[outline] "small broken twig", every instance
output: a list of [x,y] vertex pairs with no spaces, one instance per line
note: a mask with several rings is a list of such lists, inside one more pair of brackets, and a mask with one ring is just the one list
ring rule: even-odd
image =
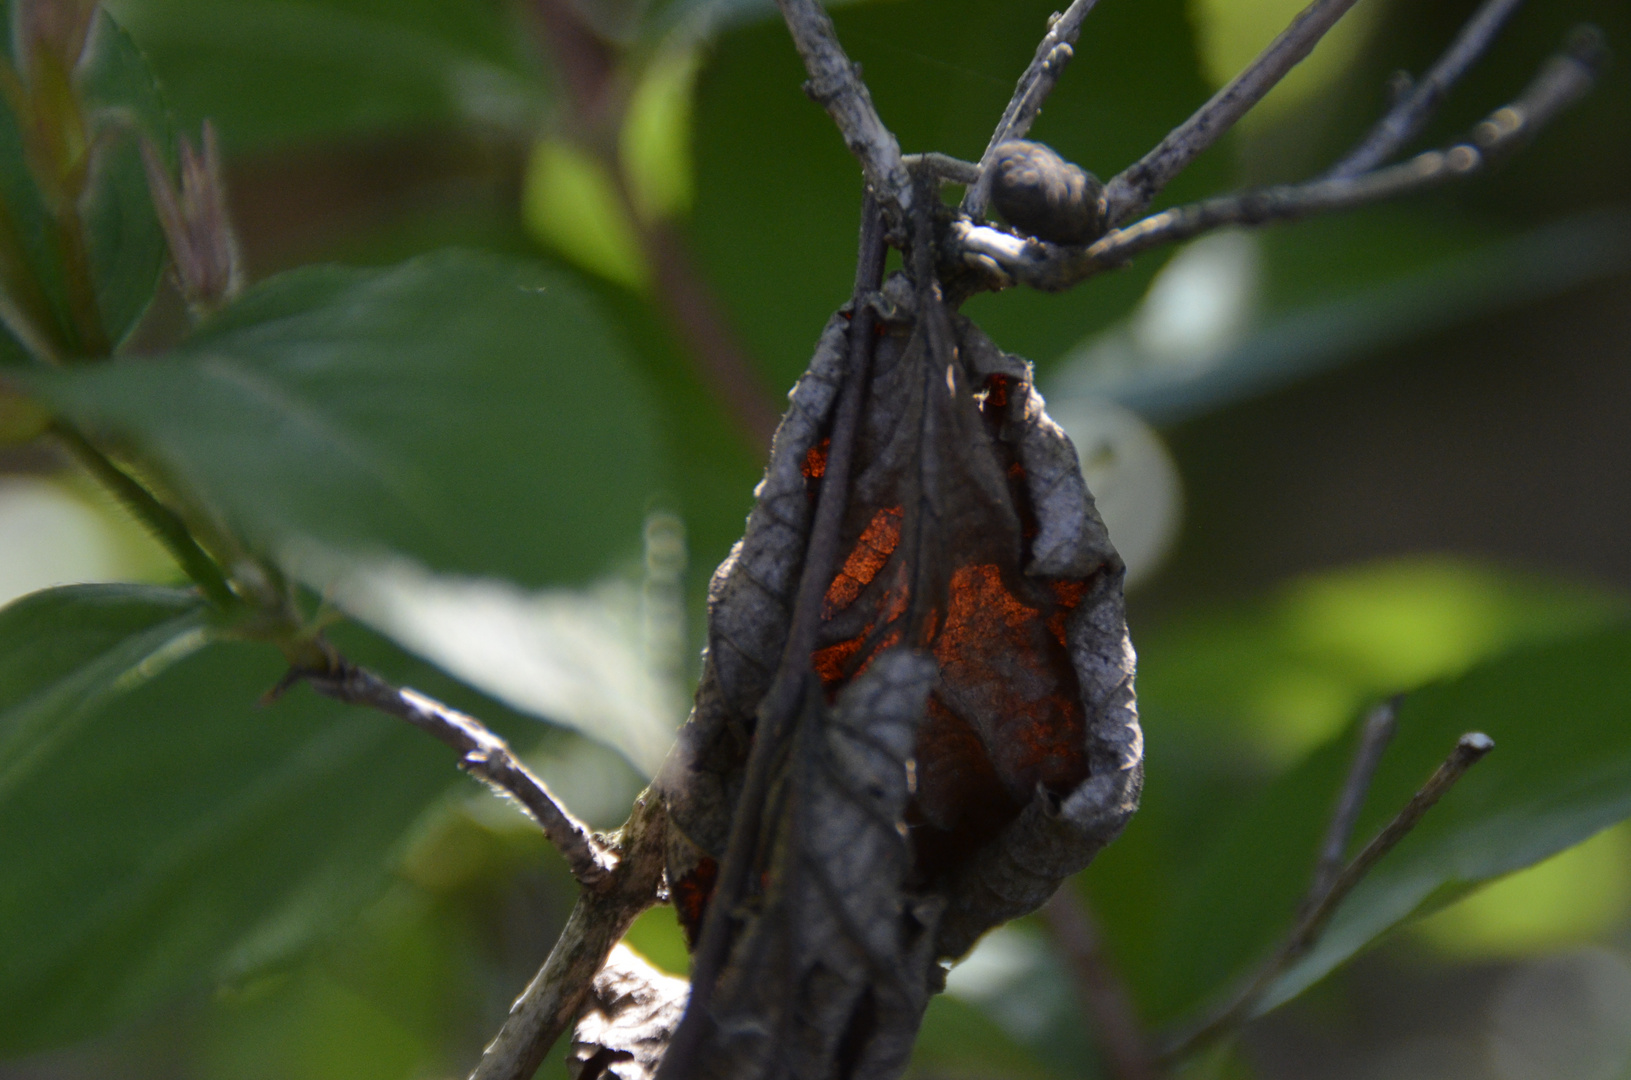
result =
[[1307,907],[1271,958],[1235,996],[1211,1018],[1171,1044],[1160,1057],[1167,1062],[1178,1061],[1237,1029],[1248,1017],[1279,977],[1316,943],[1333,913],[1378,861],[1394,848],[1473,765],[1494,748],[1494,741],[1484,733],[1474,732],[1462,735],[1453,751],[1399,813],[1341,870],[1317,902]]
[[850,150],[859,160],[868,185],[882,204],[894,214],[903,216],[912,203],[911,178],[904,164],[897,139],[879,117],[868,90],[838,40],[832,22],[818,0],[776,0],[810,78],[806,86],[807,93],[829,112]]
[[603,886],[616,864],[616,856],[597,841],[586,826],[562,806],[539,779],[518,760],[505,742],[479,721],[409,689],[396,687],[371,671],[337,657],[328,669],[292,669],[291,677],[307,682],[316,691],[341,702],[369,706],[414,725],[461,753],[460,767],[523,805],[562,854],[575,878],[590,891]]
[[1409,86],[1388,112],[1347,156],[1326,172],[1326,177],[1336,179],[1356,176],[1382,165],[1422,130],[1454,85],[1489,47],[1506,21],[1524,0],[1487,0],[1462,27],[1451,44],[1426,74]]
[[1041,911],[1057,943],[1063,950],[1098,1044],[1113,1080],[1160,1080],[1164,1075],[1138,1017],[1132,994],[1104,953],[1099,927],[1088,905],[1070,881],[1065,882]]
[[1309,911],[1320,902],[1342,871],[1349,842],[1370,785],[1385,750],[1396,730],[1397,708],[1401,698],[1396,697],[1372,709],[1361,728],[1360,739],[1319,853],[1310,890],[1299,913]]

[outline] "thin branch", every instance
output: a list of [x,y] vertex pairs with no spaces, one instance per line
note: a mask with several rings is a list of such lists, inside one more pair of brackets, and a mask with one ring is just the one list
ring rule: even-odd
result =
[[663,844],[666,823],[662,799],[648,789],[638,798],[628,822],[612,838],[618,861],[602,889],[583,891],[547,960],[513,1005],[501,1030],[486,1048],[468,1080],[531,1080],[546,1054],[582,1010],[592,990],[593,979],[637,916],[657,901],[664,868]]
[[1091,910],[1072,883],[1067,880],[1041,911],[1056,941],[1063,950],[1112,1080],[1160,1080],[1164,1075],[1138,1017],[1132,994],[1103,950],[1100,931]]
[[[1067,10],[1053,19],[996,126],[979,163],[982,177],[988,175],[997,147],[1007,141],[1024,138],[1073,53],[1072,47],[1078,39],[1083,22],[1098,0],[1073,0]],[[967,191],[961,208],[963,214],[976,221],[984,217],[990,184],[982,179]]]
[[604,886],[616,864],[616,856],[596,841],[587,827],[559,804],[541,780],[517,759],[506,743],[477,720],[409,689],[396,687],[368,670],[336,656],[326,669],[291,668],[291,677],[306,681],[318,692],[342,702],[367,706],[404,720],[461,753],[460,767],[521,803],[539,823],[548,839],[560,850],[575,878],[590,891]]
[[931,151],[919,154],[906,155],[902,160],[911,173],[927,169],[939,182],[971,185],[977,182],[981,172],[979,164],[964,161],[943,153]]
[[1524,144],[1561,111],[1582,97],[1592,86],[1606,57],[1600,34],[1588,27],[1573,31],[1564,51],[1550,58],[1522,94],[1477,125],[1467,141],[1355,177],[1325,179],[1235,193],[1164,211],[1111,232],[1087,247],[1064,247],[1018,237],[997,229],[958,221],[951,228],[963,262],[990,275],[996,288],[1017,282],[1047,291],[1060,291],[1096,274],[1121,266],[1138,254],[1230,225],[1256,226],[1351,208],[1469,177]]
[[1354,827],[1380,760],[1396,729],[1397,708],[1401,698],[1397,697],[1372,709],[1361,729],[1359,742],[1320,850],[1310,890],[1300,911],[1306,912],[1319,904],[1341,873]]
[[163,503],[98,449],[73,427],[59,420],[52,423],[50,431],[150,532],[165,547],[181,568],[215,606],[224,610],[240,607],[242,602],[230,585],[227,575],[218,564],[199,544],[180,516]]
[[1197,156],[1212,145],[1306,57],[1338,20],[1352,7],[1357,0],[1314,0],[1252,63],[1145,156],[1106,183],[1105,202],[1109,224],[1119,225],[1143,210],[1167,184]]
[[1274,955],[1222,1010],[1176,1042],[1161,1057],[1168,1062],[1178,1061],[1234,1031],[1244,1022],[1282,974],[1317,942],[1331,916],[1375,864],[1398,844],[1471,767],[1491,751],[1495,742],[1484,734],[1475,732],[1462,735],[1451,754],[1394,818],[1339,873],[1319,900],[1302,913]]
[[882,204],[902,217],[912,204],[911,179],[902,160],[898,141],[879,117],[868,90],[838,40],[832,23],[818,0],[776,0],[810,78],[805,91],[831,115],[852,154],[860,161],[866,181]]
[[1489,47],[1506,21],[1524,0],[1486,0],[1482,7],[1464,24],[1449,47],[1428,72],[1402,95],[1352,152],[1324,174],[1329,178],[1345,178],[1359,175],[1382,165],[1418,134],[1431,118],[1454,85]]
[[684,343],[703,382],[754,445],[756,452],[768,453],[780,415],[759,368],[747,354],[719,302],[679,233],[665,222],[651,222],[639,230],[643,246],[652,267],[657,297]]
[[881,284],[887,250],[886,227],[880,202],[869,188],[863,207],[861,237],[848,341],[849,355],[829,442],[827,462],[807,543],[787,636],[777,674],[759,707],[743,787],[736,801],[731,832],[714,891],[708,903],[692,965],[692,993],[687,1009],[669,1044],[658,1075],[659,1080],[686,1080],[694,1074],[700,1049],[711,1022],[708,1011],[714,986],[727,960],[731,942],[730,925],[747,884],[752,856],[758,845],[762,813],[779,762],[794,733],[813,676],[810,665],[821,614],[822,598],[837,567],[843,513],[847,504],[851,467],[875,338],[875,312],[870,301]]

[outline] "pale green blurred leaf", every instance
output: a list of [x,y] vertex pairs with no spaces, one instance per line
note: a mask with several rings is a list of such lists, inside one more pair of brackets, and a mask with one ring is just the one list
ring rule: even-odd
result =
[[518,31],[506,5],[490,0],[115,0],[110,5],[151,58],[179,113],[190,124],[212,117],[229,148],[237,150],[437,124],[472,123],[522,131],[537,121],[548,99],[540,79],[523,58]]
[[644,395],[615,334],[569,277],[522,261],[445,251],[382,271],[310,266],[258,285],[170,355],[36,377],[35,388],[82,424],[128,437],[155,457],[184,488],[252,542],[278,556],[312,543],[366,555],[394,549],[437,571],[508,578],[525,585],[587,579],[619,556],[637,554],[641,523],[658,465]]
[[[1304,577],[1256,600],[1188,609],[1139,627],[1140,709],[1145,728],[1148,777],[1142,806],[1123,836],[1079,879],[1101,920],[1110,954],[1129,980],[1145,1014],[1154,1023],[1169,1023],[1220,987],[1279,932],[1308,880],[1310,851],[1335,796],[1336,775],[1322,774],[1298,789],[1299,809],[1285,812],[1268,831],[1253,832],[1237,821],[1264,791],[1265,777],[1324,743],[1329,760],[1343,764],[1351,743],[1335,735],[1369,704],[1398,691],[1459,674],[1518,648],[1531,648],[1610,625],[1628,610],[1623,598],[1565,582],[1442,557],[1417,557]],[[1301,830],[1294,841],[1280,834],[1283,829]]]
[[1422,921],[1414,928],[1421,938],[1448,956],[1465,959],[1530,956],[1575,947],[1603,938],[1624,921],[1631,904],[1631,826],[1621,824],[1540,863],[1481,888],[1467,898]]
[[[1127,325],[1082,342],[1066,356],[1048,383],[1050,400],[1081,395],[1110,397],[1158,423],[1175,423],[1512,305],[1564,292],[1615,274],[1631,264],[1631,213],[1619,207],[1590,211],[1511,237],[1468,235],[1465,225],[1403,207],[1384,207],[1351,216],[1249,235],[1261,253],[1264,296],[1256,306],[1233,314],[1243,327],[1217,327],[1217,334],[1163,347],[1174,332],[1152,318],[1161,278]],[[1166,306],[1190,314],[1216,302],[1213,293],[1239,287],[1238,269],[1218,265],[1212,278],[1193,276],[1181,282]],[[1181,253],[1168,269],[1185,261]]]

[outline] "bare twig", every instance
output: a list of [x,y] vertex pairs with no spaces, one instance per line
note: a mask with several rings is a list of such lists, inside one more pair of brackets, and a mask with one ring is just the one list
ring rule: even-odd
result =
[[859,160],[868,184],[880,202],[894,214],[903,215],[912,206],[911,180],[902,159],[898,141],[878,115],[868,90],[838,40],[831,21],[818,0],[776,0],[810,78],[806,85],[806,92],[829,112],[853,155]]
[[903,160],[908,170],[914,173],[926,169],[940,182],[971,185],[977,182],[980,174],[980,166],[976,163],[966,162],[946,154],[931,151],[919,154],[906,155]]
[[1316,943],[1333,913],[1377,862],[1398,844],[1471,767],[1493,749],[1494,741],[1484,734],[1476,732],[1463,735],[1450,755],[1393,819],[1339,873],[1319,900],[1304,911],[1278,949],[1256,975],[1215,1015],[1172,1044],[1161,1056],[1167,1062],[1179,1060],[1232,1032],[1243,1023],[1281,975]]
[[409,689],[396,687],[368,670],[337,657],[326,669],[293,669],[290,674],[309,683],[317,692],[346,703],[369,706],[412,724],[461,753],[460,767],[520,802],[539,823],[548,839],[560,850],[575,878],[590,891],[602,887],[615,867],[617,858],[593,837],[587,827],[557,802],[542,781],[520,762],[505,743],[479,721]]
[[729,954],[731,921],[746,885],[752,856],[757,846],[763,806],[774,778],[775,766],[790,741],[813,675],[809,664],[820,620],[822,599],[837,566],[842,519],[847,502],[852,459],[874,343],[875,312],[870,301],[881,284],[887,251],[881,203],[869,188],[863,207],[861,237],[848,341],[849,356],[828,449],[827,462],[810,531],[786,641],[776,676],[760,705],[743,787],[736,803],[728,845],[704,919],[692,965],[692,994],[682,1021],[671,1040],[660,1069],[659,1080],[685,1080],[694,1073],[697,1054],[711,1022],[708,1011],[714,985]]
[[1111,232],[1087,247],[1056,246],[963,221],[953,224],[952,233],[964,263],[991,275],[998,288],[1015,281],[1046,291],[1062,290],[1098,273],[1121,266],[1135,255],[1230,225],[1259,225],[1355,207],[1457,180],[1481,171],[1492,161],[1520,147],[1557,114],[1585,94],[1593,84],[1605,57],[1600,33],[1584,27],[1572,33],[1566,49],[1550,59],[1516,100],[1492,113],[1473,129],[1468,140],[1445,149],[1426,152],[1408,161],[1353,177],[1333,178],[1240,192],[1168,210]]
[[1058,945],[1063,949],[1094,1033],[1113,1080],[1161,1080],[1163,1073],[1138,1017],[1131,993],[1103,951],[1101,934],[1090,908],[1072,883],[1067,881],[1041,911]]
[[1349,842],[1370,785],[1382,756],[1396,729],[1397,707],[1400,699],[1396,697],[1372,710],[1362,725],[1359,742],[1321,847],[1309,892],[1299,913],[1309,911],[1322,900],[1342,871]]
[[511,1008],[510,1015],[470,1075],[469,1080],[531,1080],[548,1051],[583,1009],[594,979],[611,951],[637,916],[657,900],[663,873],[663,841],[666,819],[661,798],[648,790],[637,799],[629,821],[612,838],[618,861],[602,889],[583,891],[547,960]]
[[1488,48],[1506,21],[1524,0],[1487,0],[1480,9],[1464,24],[1447,50],[1421,79],[1413,83],[1364,139],[1343,159],[1324,174],[1329,178],[1351,177],[1370,171],[1388,160],[1421,131],[1454,85]]
[[1143,210],[1167,184],[1197,156],[1212,145],[1304,58],[1357,0],[1314,0],[1252,63],[1145,156],[1106,183],[1105,200],[1108,221],[1112,226],[1121,224]]
[[979,163],[981,177],[966,193],[960,210],[963,214],[978,222],[984,214],[989,194],[989,182],[983,178],[988,174],[996,147],[1009,140],[1024,138],[1063,69],[1073,55],[1072,47],[1079,37],[1081,26],[1098,0],[1073,0],[1067,10],[1053,19],[996,126]]

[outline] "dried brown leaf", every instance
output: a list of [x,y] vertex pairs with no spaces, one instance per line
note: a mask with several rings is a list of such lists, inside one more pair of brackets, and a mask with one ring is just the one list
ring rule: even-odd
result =
[[566,1063],[573,1080],[652,1080],[670,1038],[681,1017],[689,991],[686,980],[663,974],[624,944],[616,945],[593,981],[589,1003],[577,1024]]
[[[989,927],[1035,908],[1118,833],[1138,803],[1142,757],[1121,591],[1122,566],[1095,511],[1070,442],[1046,414],[1027,362],[1002,352],[976,327],[897,274],[873,302],[880,317],[840,536],[838,565],[824,593],[803,716],[766,802],[747,895],[734,898],[729,956],[710,1005],[711,1033],[696,1061],[706,1076],[892,1077],[903,1067],[926,997],[940,986],[937,959],[959,956]],[[658,783],[670,808],[669,872],[673,898],[689,934],[698,933],[726,849],[759,709],[780,665],[826,459],[852,312],[830,321],[781,427],[746,533],[711,583],[709,649],[696,706]]]

